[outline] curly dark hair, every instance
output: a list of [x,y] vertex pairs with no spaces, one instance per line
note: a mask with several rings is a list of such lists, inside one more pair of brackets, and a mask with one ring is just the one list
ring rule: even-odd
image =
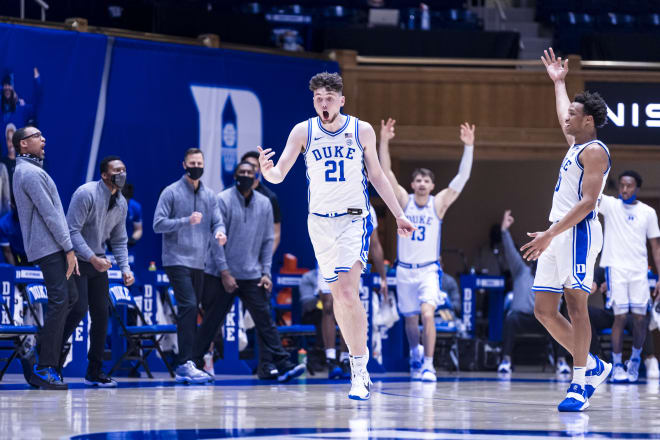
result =
[[626,170],[619,175],[619,180],[623,177],[632,177],[636,182],[636,184],[637,188],[641,188],[643,181],[643,180],[640,174],[633,170]]
[[327,90],[339,93],[341,96],[343,89],[343,81],[341,76],[337,73],[322,72],[315,75],[310,79],[309,85],[309,89],[313,92],[321,88],[326,88]]
[[594,120],[595,128],[602,128],[607,122],[607,106],[604,99],[600,95],[599,93],[595,92],[584,91],[584,92],[576,94],[574,98],[574,102],[581,103],[583,106],[583,114],[592,116]]

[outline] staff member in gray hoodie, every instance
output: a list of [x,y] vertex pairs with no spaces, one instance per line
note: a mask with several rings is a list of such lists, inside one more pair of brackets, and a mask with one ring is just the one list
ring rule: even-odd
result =
[[294,365],[289,359],[289,355],[282,346],[280,338],[270,313],[269,295],[272,289],[271,270],[274,234],[273,223],[273,212],[269,198],[253,190],[255,167],[249,162],[240,162],[235,171],[236,186],[224,190],[217,197],[219,208],[229,236],[225,247],[211,242],[205,271],[204,288],[204,297],[210,300],[195,342],[193,358],[198,367],[203,365],[203,357],[230,309],[236,295],[240,297],[254,320],[260,341],[260,361],[273,362],[278,369],[278,381],[286,381],[305,373],[305,364]]
[[37,128],[29,126],[21,128],[14,133],[12,143],[19,153],[13,179],[13,187],[27,258],[40,266],[48,294],[48,306],[43,325],[38,336],[38,362],[33,368],[28,380],[31,385],[43,389],[68,389],[57,370],[63,339],[64,324],[71,307],[77,301],[78,297],[75,285],[70,278],[72,274],[78,274],[78,267],[65,216],[55,183],[43,168],[45,139]]
[[186,173],[182,178],[165,188],[161,193],[154,215],[153,228],[155,233],[162,233],[162,262],[174,291],[177,307],[177,333],[179,356],[176,378],[177,382],[194,383],[204,383],[213,379],[206,373],[196,368],[192,360],[192,352],[197,324],[197,313],[203,287],[204,269],[209,243],[214,237],[221,246],[226,242],[225,228],[213,192],[205,187],[200,180],[204,169],[204,158],[201,150],[194,148],[187,150],[184,156],[183,167]]
[[126,181],[126,167],[118,156],[110,156],[103,159],[100,164],[101,180],[85,183],[74,192],[67,213],[70,234],[80,269],[80,275],[74,277],[79,295],[79,299],[68,316],[64,333],[64,341],[70,337],[89,310],[91,320],[88,356],[89,362],[85,379],[87,385],[103,387],[116,387],[117,383],[102,371],[103,357],[108,326],[109,312],[108,290],[109,284],[107,271],[112,265],[105,255],[104,243],[109,240],[117,263],[122,272],[124,284],[129,287],[135,281],[128,262],[127,237],[125,222],[127,213],[127,200],[122,196],[121,189]]

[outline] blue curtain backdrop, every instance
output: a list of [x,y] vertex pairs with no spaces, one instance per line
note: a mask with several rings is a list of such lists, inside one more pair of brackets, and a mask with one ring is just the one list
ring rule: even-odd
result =
[[[112,43],[104,121],[98,154],[94,166],[94,179],[99,179],[98,162],[106,155],[120,155],[128,167],[128,180],[135,185],[135,199],[143,205],[144,236],[134,249],[139,272],[153,259],[160,268],[160,237],[152,231],[153,214],[160,191],[183,175],[182,162],[184,151],[191,147],[202,147],[206,158],[205,183],[215,190],[223,188],[222,165],[233,167],[237,157],[260,144],[281,152],[291,129],[295,124],[315,115],[308,86],[309,78],[320,71],[338,71],[337,63],[318,60],[123,39],[118,38]],[[85,181],[90,154],[108,39],[104,36],[0,24],[0,74],[12,71],[16,92],[29,104],[33,104],[39,127],[46,136],[47,169],[54,178],[66,208],[74,190]],[[268,186],[278,194],[283,214],[282,243],[274,261],[276,267],[284,251],[297,255],[301,265],[309,267],[315,264],[306,226],[307,199],[304,165],[300,157],[284,184]],[[34,67],[38,67],[41,95],[35,86]],[[2,155],[6,154],[3,135]],[[227,173],[223,184],[230,184]]]

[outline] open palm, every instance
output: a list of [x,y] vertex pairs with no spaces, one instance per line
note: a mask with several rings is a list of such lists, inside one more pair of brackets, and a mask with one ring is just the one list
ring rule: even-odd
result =
[[564,80],[568,72],[568,60],[563,60],[563,62],[561,57],[558,58],[556,57],[552,48],[549,48],[549,51],[545,49],[544,54],[541,58],[543,63],[546,67],[547,72],[549,76],[552,81]]

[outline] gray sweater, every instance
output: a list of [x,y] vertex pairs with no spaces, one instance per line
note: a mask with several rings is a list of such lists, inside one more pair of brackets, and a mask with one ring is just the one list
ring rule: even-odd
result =
[[[215,236],[217,232],[225,232],[223,221],[218,210],[215,195],[200,182],[197,192],[184,174],[181,179],[166,187],[161,194],[154,215],[153,228],[155,233],[162,233],[162,266],[182,266],[194,269],[204,269],[209,243]],[[202,212],[202,222],[192,226],[189,221],[190,216],[195,211]]]
[[87,183],[79,187],[73,194],[67,213],[67,218],[72,243],[77,256],[88,263],[93,255],[101,256],[105,254],[104,244],[109,238],[116,261],[123,273],[130,272],[128,258],[126,224],[127,206],[126,200],[118,190],[115,205],[109,211],[108,209],[112,193],[103,181],[99,180]]
[[35,262],[40,258],[62,251],[69,252],[73,248],[66,219],[56,186],[52,179],[42,167],[42,161],[34,158],[18,157],[13,179],[13,189],[27,257],[30,261]]
[[535,299],[533,291],[531,290],[534,282],[534,276],[529,266],[525,263],[516,247],[508,230],[502,232],[502,241],[504,254],[513,279],[513,298],[510,311],[514,311],[529,314],[534,314],[534,303]]
[[249,280],[261,278],[265,273],[270,277],[274,236],[272,207],[268,198],[256,191],[252,191],[252,197],[246,207],[246,200],[240,192],[234,186],[221,192],[217,197],[219,208],[227,229],[228,240],[224,247],[218,245],[217,241],[211,243],[210,256],[204,272],[220,278],[221,271],[227,270],[238,280]]

